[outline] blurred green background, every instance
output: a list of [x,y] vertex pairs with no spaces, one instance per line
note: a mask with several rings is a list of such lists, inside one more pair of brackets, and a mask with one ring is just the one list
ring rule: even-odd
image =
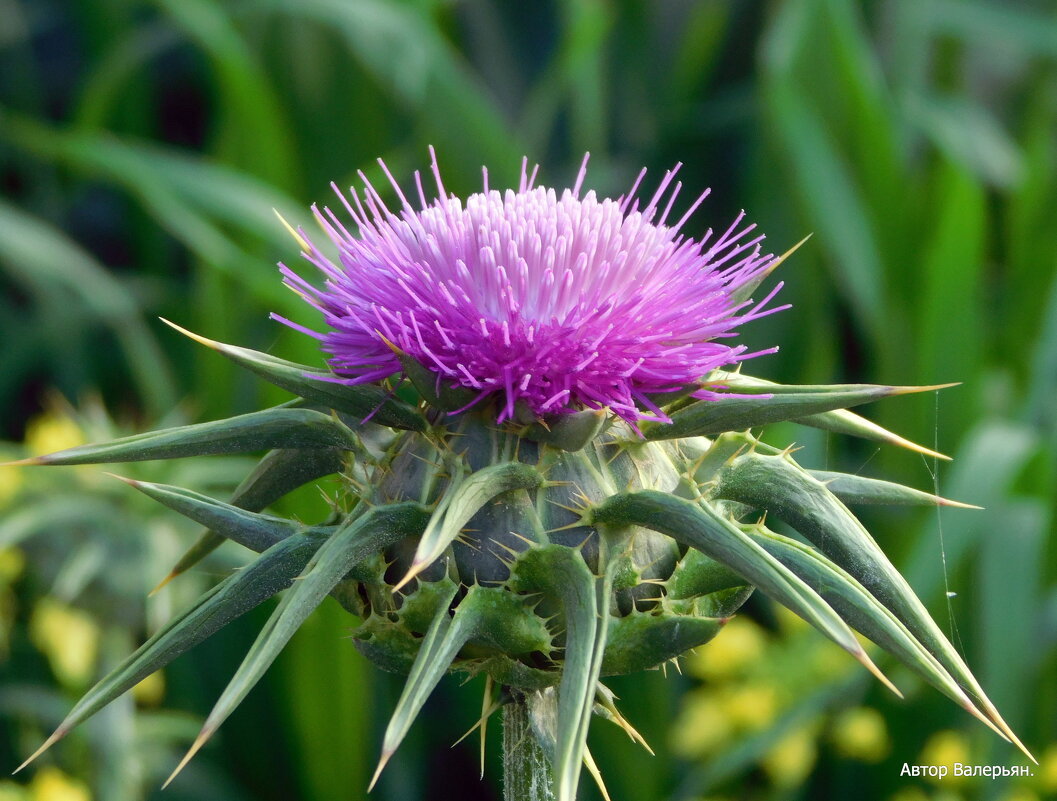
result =
[[[903,764],[1024,764],[1014,749],[892,664],[906,701],[894,700],[819,636],[760,601],[677,674],[650,673],[613,682],[624,712],[658,752],[653,758],[599,718],[588,740],[616,801],[806,799],[1033,801],[1057,796],[1057,580],[1053,512],[1057,445],[1057,5],[1039,0],[774,0],[571,0],[529,3],[470,0],[0,0],[0,435],[9,458],[168,423],[224,416],[283,399],[158,323],[159,314],[215,338],[318,364],[313,342],[267,319],[273,311],[306,320],[300,301],[281,286],[273,263],[297,254],[271,209],[305,223],[308,206],[383,156],[398,177],[427,165],[427,144],[436,146],[449,190],[474,192],[486,163],[494,186],[515,180],[523,154],[541,163],[544,183],[563,186],[590,150],[589,186],[618,195],[644,164],[655,178],[678,160],[689,189],[714,188],[689,229],[697,234],[746,208],[779,253],[811,231],[815,235],[782,269],[791,310],[752,325],[749,343],[782,351],[750,365],[755,374],[782,381],[964,382],[942,393],[889,401],[865,412],[883,425],[957,457],[950,464],[779,426],[769,436],[804,446],[801,462],[901,481],[986,507],[986,512],[884,510],[864,517],[1042,763],[1030,778],[927,781],[899,775]],[[164,794],[158,789],[248,647],[268,610],[242,619],[63,741],[23,774],[0,781],[0,801],[273,801],[362,799],[399,682],[370,668],[347,639],[353,623],[335,604],[322,608],[217,737]],[[0,772],[10,771],[39,744],[82,691],[195,594],[241,563],[234,545],[150,599],[145,598],[196,532],[94,468],[37,471],[0,468]],[[474,738],[449,747],[479,717],[481,685],[450,680],[436,695],[371,797],[383,801],[498,798],[494,742],[480,783]],[[121,471],[224,496],[248,469],[239,459],[122,467]],[[309,519],[324,509],[317,492],[301,491],[282,510]]]

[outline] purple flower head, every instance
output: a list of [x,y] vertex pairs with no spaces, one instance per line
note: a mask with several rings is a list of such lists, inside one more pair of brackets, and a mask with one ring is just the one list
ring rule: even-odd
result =
[[[524,161],[518,190],[490,190],[485,169],[483,191],[462,200],[446,192],[431,148],[437,197],[429,201],[416,171],[417,209],[380,161],[402,207],[392,212],[362,173],[363,197],[353,188],[351,201],[334,187],[355,226],[355,236],[330,209],[313,207],[314,216],[338,250],[337,262],[326,256],[300,232],[308,259],[326,276],[321,290],[280,264],[287,284],[323,313],[329,330],[320,334],[279,317],[282,322],[320,339],[338,383],[354,384],[380,380],[402,371],[391,342],[435,373],[439,383],[473,389],[479,399],[499,397],[498,422],[511,418],[519,402],[537,415],[607,407],[627,421],[668,419],[646,395],[675,391],[715,370],[776,349],[747,353],[744,345],[726,343],[740,324],[786,307],[766,308],[780,284],[759,303],[731,298],[739,288],[757,283],[774,263],[773,255],[760,253],[763,238],[740,216],[718,237],[710,230],[700,239],[685,238],[679,231],[709,192],[703,192],[675,224],[666,222],[682,184],[671,185],[679,166],[668,172],[644,207],[636,196],[645,168],[627,194],[615,199],[597,197],[593,189],[581,194],[588,159],[586,155],[574,186],[560,192],[536,184]],[[715,397],[704,388],[697,397]]]

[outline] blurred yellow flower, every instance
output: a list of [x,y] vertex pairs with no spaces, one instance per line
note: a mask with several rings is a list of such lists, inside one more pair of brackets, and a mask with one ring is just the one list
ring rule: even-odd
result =
[[25,557],[22,551],[16,548],[10,547],[0,548],[0,583],[5,584],[9,584],[17,579],[21,574],[25,565]]
[[711,752],[729,742],[732,732],[731,722],[711,692],[696,689],[685,697],[682,711],[671,730],[670,740],[673,751],[680,756],[688,758],[698,757]]
[[87,787],[81,782],[66,775],[55,766],[45,766],[40,769],[29,784],[31,801],[91,801],[92,797]]
[[84,434],[76,422],[69,416],[57,411],[51,411],[38,416],[29,421],[26,429],[25,444],[30,455],[40,455],[85,444]]
[[814,729],[810,727],[798,729],[787,735],[768,751],[761,761],[761,765],[776,786],[783,788],[795,787],[804,781],[814,767],[817,757],[817,748]]
[[927,777],[932,783],[959,784],[965,781],[967,777],[954,775],[953,767],[954,763],[968,764],[972,762],[970,747],[967,739],[961,731],[953,730],[942,730],[934,734],[927,740],[920,756],[918,764],[932,766],[947,766],[949,770],[947,776],[941,779],[937,777]]
[[891,744],[884,718],[876,709],[860,707],[841,712],[833,721],[831,732],[831,739],[840,754],[849,758],[872,763],[881,761],[890,752]]
[[713,681],[729,678],[743,672],[762,658],[767,647],[767,636],[759,626],[747,617],[739,616],[729,622],[720,634],[706,646],[690,654],[686,661],[687,670],[694,676]]
[[56,676],[62,684],[78,687],[85,685],[92,677],[96,661],[100,633],[97,625],[88,614],[46,597],[38,602],[33,611],[30,622],[30,638],[34,645],[47,657]]
[[133,697],[140,704],[146,706],[158,706],[164,698],[166,687],[163,671],[159,670],[143,679],[132,688]]
[[1038,767],[1035,772],[1041,789],[1048,795],[1053,795],[1057,796],[1057,744],[1052,744],[1045,749],[1041,756]]
[[766,684],[757,682],[725,687],[719,696],[720,705],[723,713],[735,728],[744,731],[758,731],[771,724],[777,715],[779,707],[779,688],[774,684]]

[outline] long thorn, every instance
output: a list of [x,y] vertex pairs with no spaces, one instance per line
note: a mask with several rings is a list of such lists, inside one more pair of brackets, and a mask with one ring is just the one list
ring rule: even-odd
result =
[[379,763],[368,786],[368,794],[372,791],[387,763],[393,754],[393,751],[383,751],[379,761]]
[[864,651],[861,650],[857,653],[851,654],[878,679],[883,684],[897,696],[901,699],[904,698],[903,693],[889,680]]
[[54,731],[35,752],[13,771],[13,775],[18,773],[29,765],[59,740],[63,738],[68,731],[60,727]]
[[197,753],[214,732],[211,730],[203,729],[198,736],[186,754],[161,787],[164,791],[169,785]]

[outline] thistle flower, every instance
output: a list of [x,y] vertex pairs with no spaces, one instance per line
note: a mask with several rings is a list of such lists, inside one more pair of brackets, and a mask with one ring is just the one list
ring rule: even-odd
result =
[[[660,666],[713,639],[756,588],[809,622],[895,691],[852,633],[851,625],[1006,739],[1020,745],[958,653],[846,504],[963,505],[943,498],[863,476],[808,471],[748,430],[782,420],[895,444],[944,459],[846,410],[881,397],[940,387],[784,386],[723,369],[757,355],[725,342],[741,324],[769,313],[776,288],[755,304],[749,296],[783,259],[761,254],[760,239],[740,218],[721,235],[690,239],[679,233],[704,196],[674,225],[666,226],[679,188],[670,171],[641,211],[633,189],[615,201],[581,193],[584,172],[563,195],[537,186],[524,167],[518,192],[485,191],[462,202],[446,194],[434,159],[438,199],[429,203],[419,178],[417,212],[391,178],[401,213],[389,211],[370,184],[344,204],[358,231],[355,237],[329,209],[314,213],[339,253],[335,263],[291,227],[306,256],[326,277],[320,290],[284,266],[285,281],[322,312],[329,329],[321,333],[284,321],[321,339],[333,371],[323,371],[183,332],[298,397],[262,412],[71,449],[27,461],[49,465],[139,460],[271,449],[227,504],[181,488],[133,480],[130,485],[209,528],[172,572],[177,575],[226,538],[261,554],[164,628],[84,696],[41,750],[146,676],[274,593],[287,592],[209,717],[181,768],[241,701],[311,611],[330,594],[363,621],[353,635],[359,650],[381,668],[409,675],[384,739],[381,769],[446,671],[486,675],[482,726],[505,698],[507,799],[574,801],[582,762],[599,778],[585,743],[593,710],[635,734],[601,678]],[[330,520],[312,527],[259,512],[289,491],[333,472],[345,477],[345,491]],[[407,403],[395,392],[395,376],[411,381],[422,402]],[[764,518],[781,520],[802,537],[794,540],[768,528]]]
[[[533,416],[604,407],[626,420],[669,420],[648,396],[678,391],[712,371],[776,349],[747,354],[745,346],[724,343],[739,325],[785,307],[765,308],[781,284],[755,306],[738,292],[758,285],[776,261],[760,251],[763,238],[741,215],[718,237],[710,229],[699,241],[679,233],[709,192],[703,192],[674,225],[666,225],[682,184],[671,185],[681,165],[668,172],[642,210],[637,194],[645,169],[625,196],[600,200],[592,189],[580,197],[587,167],[586,155],[573,188],[561,192],[535,185],[536,169],[529,173],[524,160],[518,192],[490,190],[485,170],[483,192],[461,199],[446,195],[433,149],[432,171],[440,197],[428,203],[419,173],[415,174],[420,206],[416,211],[381,161],[402,206],[398,215],[390,210],[363,173],[364,201],[354,190],[352,203],[334,187],[358,231],[355,237],[329,208],[313,208],[315,218],[339,252],[337,265],[304,237],[308,258],[327,278],[320,290],[283,265],[286,283],[322,312],[330,330],[323,334],[283,321],[320,339],[339,382],[357,384],[387,378],[403,370],[392,344],[436,374],[436,381],[473,391],[471,405],[494,394],[501,399],[498,423],[513,418],[519,401]],[[698,388],[694,397],[711,397],[712,391]]]

